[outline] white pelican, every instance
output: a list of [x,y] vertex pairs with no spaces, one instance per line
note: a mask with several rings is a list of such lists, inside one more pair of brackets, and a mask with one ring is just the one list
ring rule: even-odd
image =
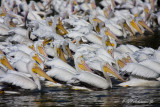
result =
[[159,73],[158,73],[154,70],[141,64],[133,63],[129,63],[121,69],[122,71],[127,73],[129,76],[129,80],[125,82],[119,84],[119,85],[124,87],[131,86],[159,86],[160,84],[159,80],[158,82],[159,77]]
[[96,56],[100,58],[106,62],[107,62],[112,65],[112,63],[115,63],[114,56],[114,52],[112,51],[114,51],[112,47],[110,45],[109,47],[108,45],[107,50],[103,49],[104,48],[97,49],[96,54]]
[[64,68],[66,67],[63,67],[59,68],[61,67],[51,66],[51,70],[49,70],[45,73],[48,75],[52,78],[58,81],[59,83],[59,81],[65,83],[66,83],[72,79],[72,77],[76,74],[66,69]]
[[66,69],[67,70],[74,73],[77,72],[74,68],[60,59],[58,58],[53,58],[55,59],[51,59],[46,62],[45,61],[45,65],[49,66],[53,67],[52,66],[58,68]]
[[[112,87],[111,80],[110,81],[108,74],[107,76],[106,72],[109,72],[120,79],[123,80],[118,74],[110,65],[111,64],[105,63],[101,64],[101,70],[103,73],[105,77],[105,78],[102,77],[98,75],[93,73],[93,72],[88,66],[85,62],[81,53],[77,53],[74,57],[75,67],[77,71],[77,72],[70,81],[68,81],[69,84],[73,84],[78,82],[78,83],[80,82],[85,83],[89,85],[97,88],[106,89],[110,87]],[[100,63],[102,63],[101,61]]]
[[158,50],[153,53],[153,57],[158,60],[160,60],[160,49],[159,51],[160,47]]
[[42,76],[50,81],[54,82],[49,76],[45,74],[45,72],[40,69],[37,64],[35,66],[35,63],[31,61],[30,61],[27,66],[28,70],[28,71],[31,75],[33,78],[33,80],[27,77],[23,74],[22,74],[19,72],[18,72],[11,70],[8,71],[4,74],[0,76],[0,82],[5,83],[9,83],[13,85],[18,86],[24,89],[28,89],[32,90],[37,89],[41,90],[41,85],[39,79],[35,73],[37,73],[41,76]]
[[134,52],[126,45],[121,45],[117,47],[116,50],[120,51],[122,53],[128,53],[133,54]]
[[144,60],[150,59],[155,52],[155,50],[154,49],[145,47],[145,48],[140,49],[137,51],[133,53],[134,58],[139,62],[143,61]]
[[[124,81],[118,73],[113,69],[112,68],[108,63],[103,65],[102,66],[102,70],[105,78],[102,77],[98,75],[88,71],[84,71],[86,70],[83,68],[79,68],[80,71],[75,75],[73,76],[72,81],[71,79],[68,83],[70,84],[79,83],[79,82],[83,84],[83,83],[88,85],[94,88],[105,89],[111,88],[112,86],[111,80],[110,79],[107,73],[108,72],[112,74],[123,81]],[[79,67],[81,67],[80,65],[79,63]]]
[[142,65],[143,65],[155,71],[160,74],[160,69],[159,71],[160,67],[160,62],[156,60],[152,59],[147,59],[149,60],[145,60],[141,62],[138,63]]
[[130,77],[130,80],[126,82],[124,82],[118,85],[121,86],[126,87],[131,86],[135,87],[139,86],[144,87],[142,86],[152,87],[156,87],[160,86],[160,82],[158,81],[152,80],[142,79],[138,78]]
[[[73,59],[72,53],[71,53],[69,44],[67,40],[55,40],[53,43],[54,47],[50,48],[52,47],[49,48],[48,46],[47,52],[50,52],[52,51],[52,54],[51,55],[54,57],[58,57],[64,61],[67,62],[68,57],[69,58]],[[51,53],[47,53],[49,54]]]

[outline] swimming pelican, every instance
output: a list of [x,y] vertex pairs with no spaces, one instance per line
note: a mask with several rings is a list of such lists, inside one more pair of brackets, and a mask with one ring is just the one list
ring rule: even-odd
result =
[[18,86],[24,89],[28,89],[32,90],[37,89],[41,90],[41,85],[39,79],[35,73],[37,73],[41,76],[42,76],[50,81],[54,82],[47,74],[38,67],[38,65],[31,61],[30,61],[27,66],[28,70],[28,71],[31,75],[33,78],[33,80],[27,77],[23,74],[22,73],[11,70],[10,70],[6,72],[2,75],[0,77],[0,82],[5,83],[9,83],[13,85]]
[[160,84],[159,80],[158,82],[159,78],[159,73],[158,73],[154,70],[141,64],[133,63],[129,63],[125,66],[123,66],[125,67],[121,69],[122,71],[127,73],[128,76],[129,74],[129,80],[125,82],[119,84],[119,85],[124,87],[131,86],[159,86]]
[[[79,83],[79,82],[83,84],[83,83],[88,85],[94,88],[105,89],[112,88],[112,84],[110,79],[107,73],[108,72],[112,74],[123,81],[124,81],[120,75],[113,69],[112,68],[107,62],[106,64],[102,65],[102,68],[103,74],[105,78],[102,77],[98,75],[93,73],[93,72],[86,71],[84,70],[86,69],[82,68],[83,69],[79,68],[80,71],[74,76],[73,75],[72,81],[71,79],[68,83],[70,84]],[[80,65],[79,66],[80,68]]]

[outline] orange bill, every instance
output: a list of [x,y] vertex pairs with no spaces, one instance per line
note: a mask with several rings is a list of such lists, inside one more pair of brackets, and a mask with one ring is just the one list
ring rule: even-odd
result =
[[59,48],[57,48],[57,53],[60,59],[67,63],[67,61],[62,50]]
[[119,59],[120,60],[117,60],[118,65],[122,68],[124,68],[125,64],[126,65],[123,61]]
[[114,59],[114,54],[113,49],[108,49],[107,51]]
[[8,60],[4,55],[2,59],[0,59],[2,64],[7,67],[7,68],[11,70],[15,70],[11,65]]
[[0,55],[4,55],[3,51],[0,49]]
[[154,33],[147,25],[143,20],[139,20],[141,21],[138,21],[138,23],[149,31],[153,33],[154,35]]
[[36,51],[34,47],[34,45],[28,47],[34,51]]
[[107,63],[107,64],[103,66],[103,68],[104,72],[108,72],[115,76],[116,77],[123,81],[125,81],[118,73],[118,72]]
[[38,66],[36,63],[34,68],[32,68],[32,72],[36,73],[41,76],[52,82],[57,83],[50,77],[39,67]]
[[96,7],[96,5],[94,1],[93,2],[92,0],[91,5],[94,10]]
[[43,42],[43,48],[45,46],[50,42],[52,42],[52,39],[49,39],[45,38]]
[[69,55],[72,59],[74,59],[71,52],[68,45],[67,47],[66,45],[66,49]]
[[142,36],[143,34],[141,30],[137,24],[133,19],[130,23],[134,29],[135,28]]
[[81,64],[79,64],[79,68],[85,71],[93,72],[83,60],[81,60]]
[[120,41],[110,30],[106,30],[108,31],[105,31],[105,33],[107,36],[111,36],[110,37],[115,39],[116,41],[120,42]]
[[95,22],[100,23],[103,22],[98,18],[93,18],[93,21],[97,21]]
[[135,32],[130,28],[126,22],[124,22],[123,25],[126,29],[134,35],[135,35]]
[[42,60],[36,53],[35,56],[32,57],[34,60],[40,64],[44,62]]
[[47,57],[48,57],[48,56],[45,51],[43,46],[38,46],[38,49],[39,53]]

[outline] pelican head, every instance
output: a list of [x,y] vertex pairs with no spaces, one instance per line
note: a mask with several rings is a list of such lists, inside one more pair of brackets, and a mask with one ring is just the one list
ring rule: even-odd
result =
[[85,62],[83,58],[83,55],[79,54],[81,53],[76,53],[75,57],[74,58],[75,66],[78,71],[87,71],[92,72],[92,71]]
[[35,61],[30,61],[27,65],[28,72],[30,73],[33,78],[34,81],[37,86],[38,89],[41,90],[41,85],[39,79],[36,74],[36,73],[40,76],[41,76],[50,81],[55,83],[55,81],[46,74],[37,64],[38,63],[33,62]]
[[36,52],[34,45],[29,45],[28,47],[34,51]]
[[48,43],[54,41],[52,39],[46,38],[45,38],[43,42],[43,47],[45,47]]
[[37,62],[39,62],[37,63],[41,65],[43,62],[42,60],[37,53],[33,53],[32,58]]
[[111,38],[110,38],[107,36],[103,36],[102,39],[103,37],[102,42],[103,46],[106,50],[108,46],[110,46],[114,48],[116,48],[117,44],[115,40]]
[[0,60],[2,64],[6,67],[11,70],[15,70],[11,65],[8,60],[4,55],[0,55]]
[[65,41],[64,41],[62,45],[63,50],[65,54],[69,56],[73,59],[73,57],[69,47],[69,43]]
[[132,35],[135,35],[135,33],[127,23],[125,19],[120,19],[122,20],[118,20],[117,23],[119,25],[123,28],[127,29]]
[[28,70],[32,71],[33,73],[37,73],[39,75],[52,82],[56,83],[53,79],[46,74],[38,65],[38,64],[31,61],[32,62],[29,62],[28,66]]
[[112,46],[108,46],[107,48],[107,52],[114,58],[114,54],[113,47]]
[[3,51],[0,49],[0,55],[4,55]]
[[137,19],[138,24],[145,28],[153,34],[154,34],[154,33],[148,26],[145,21],[142,20],[144,19],[138,18]]
[[52,26],[53,23],[52,18],[48,17],[46,19],[46,23],[48,26]]
[[136,19],[129,19],[130,21],[131,26],[135,29],[142,35],[143,35],[143,32],[142,31],[139,27],[135,20]]
[[56,30],[57,34],[61,35],[62,36],[68,34],[67,30],[65,29],[63,25],[61,20],[60,19],[59,17],[58,22],[59,22],[56,27]]
[[102,71],[105,72],[103,73],[108,72],[113,75],[119,79],[123,81],[125,81],[118,73],[109,63],[105,63],[105,65],[104,63],[102,69],[103,67]]
[[65,62],[67,62],[66,57],[65,59],[64,52],[62,50],[60,45],[55,45],[57,56],[58,57]]
[[36,51],[37,52],[46,57],[48,57],[47,53],[45,51],[43,42],[45,41],[41,40],[38,40],[40,41],[36,41],[34,44],[34,48]]
[[116,60],[117,69],[119,70],[119,66],[121,68],[124,68],[127,64],[128,63],[132,63],[132,62],[136,63],[136,60],[133,58],[127,53],[123,54],[122,55],[117,57]]
[[105,30],[104,31],[105,35],[110,37],[114,39],[118,42],[120,42],[120,41],[112,31],[111,33],[111,30],[107,27],[103,29]]
[[44,55],[44,56],[48,57],[47,53],[46,53],[43,45],[41,43],[41,45],[37,47],[40,54]]

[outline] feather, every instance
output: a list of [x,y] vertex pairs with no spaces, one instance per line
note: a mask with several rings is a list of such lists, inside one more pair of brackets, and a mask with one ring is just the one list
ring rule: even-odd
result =
[[34,82],[34,81],[29,78],[25,76],[19,72],[18,73],[14,71],[10,71],[12,72],[8,72],[5,74],[0,76],[0,82],[12,83],[10,84],[17,86],[18,86],[25,89],[31,89],[32,90],[37,88],[37,86]]
[[142,76],[140,77],[151,78],[155,78],[159,77],[159,74],[157,73],[153,70],[145,66],[135,63],[129,63],[122,69],[120,70],[125,71],[131,73],[131,75]]

